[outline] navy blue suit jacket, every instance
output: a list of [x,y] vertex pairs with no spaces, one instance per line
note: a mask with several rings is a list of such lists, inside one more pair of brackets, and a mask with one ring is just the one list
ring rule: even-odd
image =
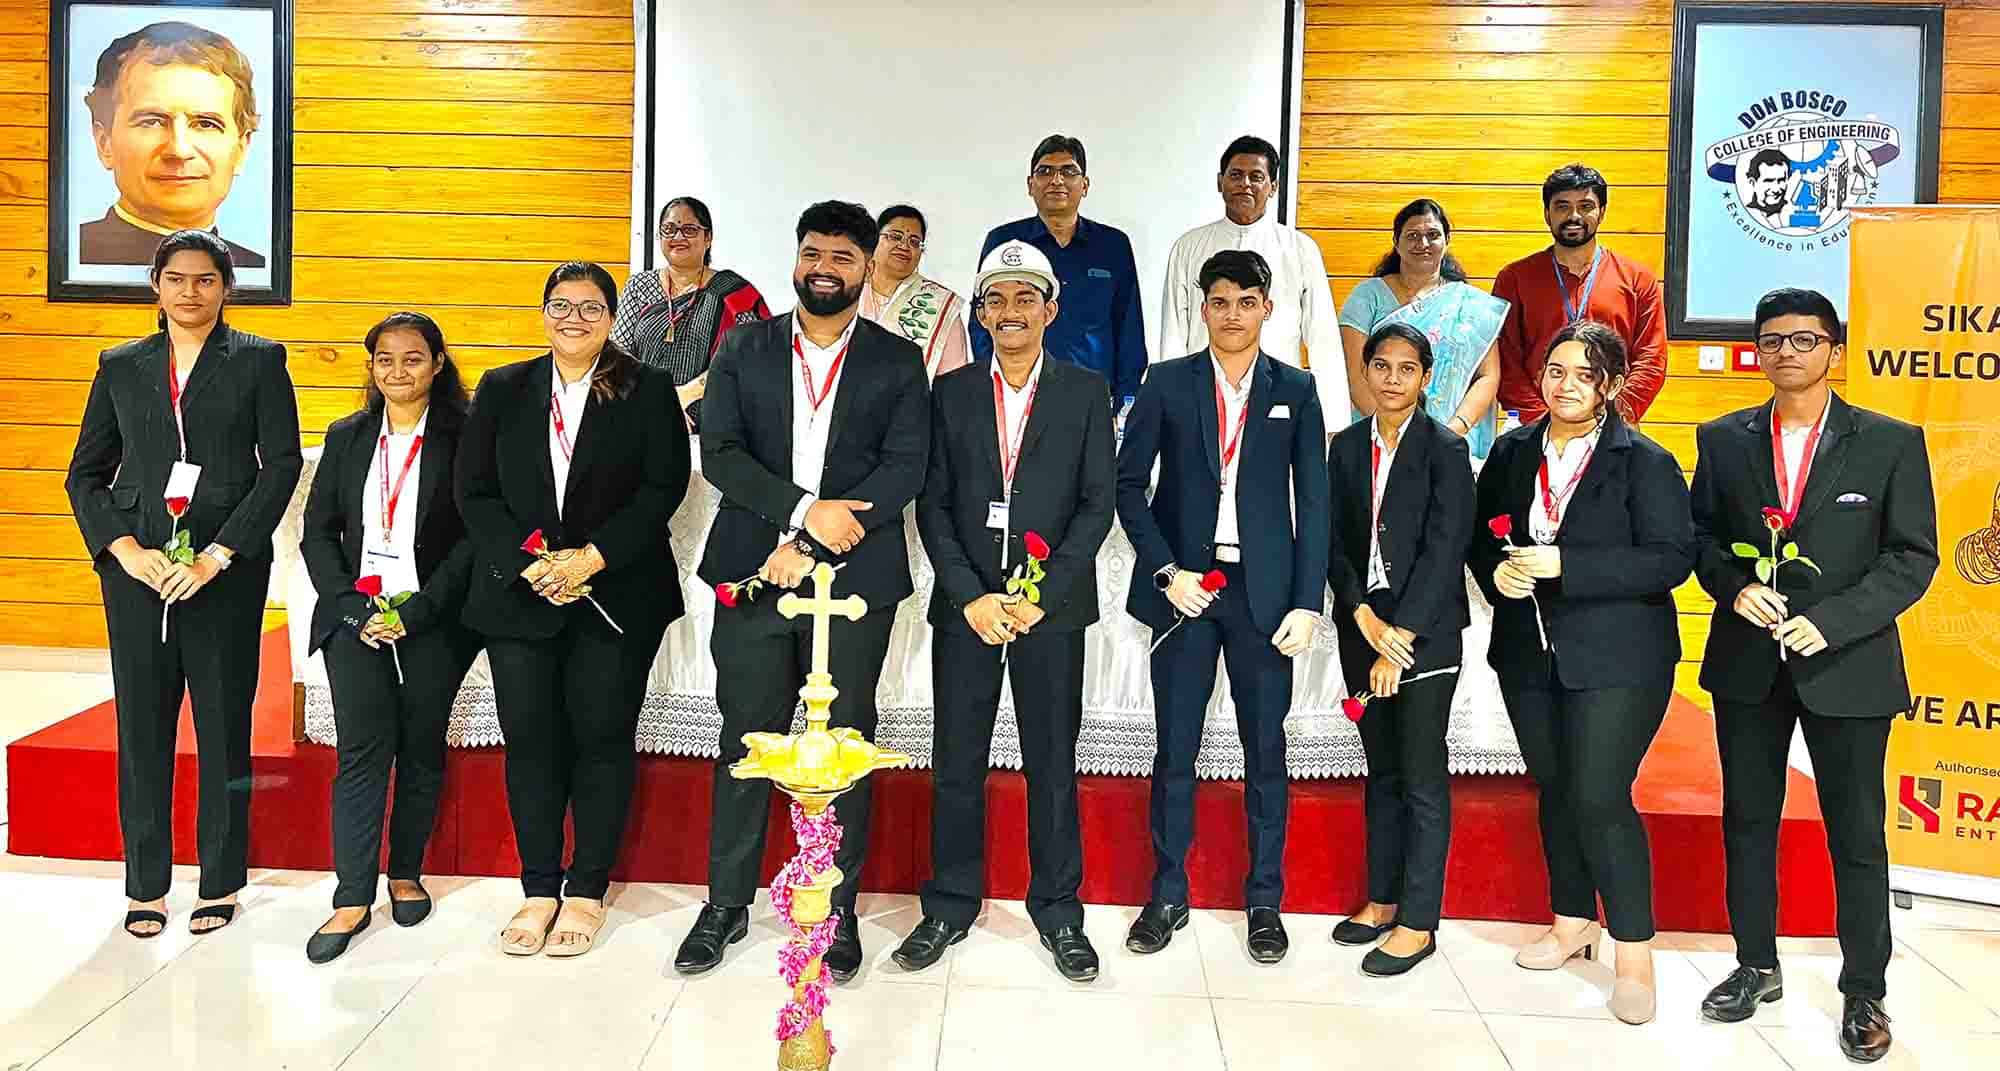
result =
[[[1247,592],[1225,592],[1224,598],[1248,598],[1251,617],[1259,628],[1275,633],[1285,613],[1295,608],[1320,613],[1324,609],[1330,523],[1324,423],[1311,375],[1260,353],[1250,374],[1253,380],[1238,463],[1237,516]],[[1154,582],[1154,573],[1170,564],[1205,571],[1214,565],[1214,534],[1220,503],[1220,454],[1213,359],[1207,350],[1149,368],[1128,420],[1119,456],[1116,512],[1137,554],[1126,610],[1157,632],[1170,626],[1178,615]],[[1156,459],[1160,465],[1158,487],[1148,500],[1148,486]]]

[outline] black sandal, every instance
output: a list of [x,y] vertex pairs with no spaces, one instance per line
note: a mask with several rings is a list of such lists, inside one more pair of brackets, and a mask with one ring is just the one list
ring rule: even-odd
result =
[[[163,912],[147,909],[136,909],[126,912],[123,926],[127,933],[138,939],[148,939],[156,937],[163,933],[168,918]],[[137,925],[148,922],[157,924],[160,928],[149,932],[139,932],[133,928]]]
[[[231,903],[212,905],[196,909],[191,913],[189,921],[190,932],[198,936],[216,932],[232,923],[240,905]],[[222,925],[204,929],[196,929],[193,924],[206,919],[222,919]]]

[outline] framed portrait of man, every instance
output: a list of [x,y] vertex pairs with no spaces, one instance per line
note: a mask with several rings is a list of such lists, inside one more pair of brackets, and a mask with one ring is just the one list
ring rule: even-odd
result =
[[154,251],[163,236],[185,228],[207,230],[225,240],[238,276],[232,301],[244,304],[289,304],[291,288],[292,0],[51,0],[50,59],[49,299],[53,301],[152,301],[148,277]]
[[1811,287],[1829,295],[1847,315],[1850,211],[1869,205],[1935,202],[1937,193],[1942,97],[1944,14],[1941,4],[1684,3],[1676,5],[1670,121],[1666,288],[1671,338],[1743,340],[1752,329],[1744,315],[1759,294],[1778,286]]

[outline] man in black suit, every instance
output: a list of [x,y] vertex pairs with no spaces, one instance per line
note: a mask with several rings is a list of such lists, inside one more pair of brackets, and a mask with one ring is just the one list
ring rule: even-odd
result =
[[[1106,382],[1093,371],[1044,357],[1043,331],[1058,315],[1059,282],[1045,255],[1027,243],[1008,241],[989,254],[975,283],[975,306],[995,345],[993,358],[940,377],[934,386],[931,461],[917,515],[919,530],[938,577],[930,612],[936,709],[934,736],[933,876],[923,889],[924,917],[893,956],[907,970],[922,970],[967,935],[984,899],[985,784],[1004,667],[1010,670],[1028,797],[1031,880],[1026,906],[1060,973],[1074,982],[1094,981],[1100,960],[1082,930],[1082,860],[1074,753],[1081,725],[1085,627],[1099,619],[1094,563],[1115,512],[1115,444]],[[1034,581],[1026,559],[1042,554],[1042,578],[1027,592],[1009,591],[1009,576]]]
[[[724,496],[698,573],[716,586],[758,578],[768,587],[795,588],[820,559],[839,565],[839,591],[865,599],[866,617],[831,627],[829,669],[840,694],[832,706],[832,725],[876,734],[875,695],[898,603],[913,592],[902,511],[922,490],[930,443],[930,398],[919,348],[856,314],[878,236],[873,217],[859,204],[823,201],[808,208],[796,227],[795,312],[734,330],[710,369],[701,433],[703,472]],[[747,910],[757,887],[769,811],[770,783],[735,779],[728,767],[745,756],[744,733],[786,731],[810,662],[812,621],[780,617],[773,596],[718,608],[712,639],[723,725],[713,789],[709,899],[678,952],[675,965],[682,974],[699,974],[719,965],[725,947],[747,935]],[[854,908],[867,842],[871,783],[865,779],[834,805],[844,833],[836,861],[845,878],[832,898],[841,920],[824,966],[843,983],[859,970],[862,954]]]
[[[1800,726],[1809,749],[1834,868],[1845,1002],[1839,1037],[1842,1050],[1854,1061],[1877,1061],[1892,1043],[1882,1003],[1891,951],[1883,767],[1893,717],[1910,709],[1910,694],[1895,621],[1923,595],[1939,563],[1934,495],[1922,429],[1846,403],[1831,390],[1827,373],[1844,358],[1841,322],[1832,303],[1818,292],[1784,288],[1765,295],[1756,307],[1757,343],[1774,395],[1769,403],[1718,418],[1700,427],[1691,505],[1700,543],[1695,575],[1717,603],[1699,681],[1715,698],[1716,731],[1723,772],[1728,901],[1740,967],[1705,998],[1702,1014],[1715,1021],[1738,1022],[1783,994],[1776,952],[1776,848],[1794,723]],[[1818,568],[1790,565],[1768,580],[1734,546],[1769,554],[1774,537],[1780,548],[1791,543]]]
[[[1261,329],[1271,313],[1269,265],[1253,251],[1227,250],[1210,257],[1198,275],[1210,343],[1205,351],[1152,366],[1130,415],[1118,461],[1118,515],[1136,551],[1127,609],[1158,636],[1151,663],[1158,741],[1152,775],[1150,819],[1157,865],[1149,902],[1130,928],[1126,947],[1138,953],[1158,952],[1188,920],[1187,852],[1192,842],[1195,766],[1219,652],[1226,658],[1244,754],[1250,865],[1245,887],[1250,955],[1269,964],[1283,958],[1289,944],[1279,916],[1288,789],[1283,728],[1292,695],[1292,657],[1308,648],[1324,603],[1330,524],[1324,426],[1311,375],[1273,360],[1259,351]],[[1156,460],[1161,467],[1156,493],[1146,494]],[[1217,590],[1203,579],[1213,569],[1227,585]]]

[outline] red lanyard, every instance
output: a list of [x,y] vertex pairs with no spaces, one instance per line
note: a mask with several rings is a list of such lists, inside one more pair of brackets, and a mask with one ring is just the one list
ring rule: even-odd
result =
[[174,359],[170,351],[167,366],[167,375],[171,407],[175,421],[180,451],[180,460],[186,461],[186,449],[184,425],[180,398],[181,388]]
[[993,376],[996,427],[1002,464],[1003,496],[1010,497],[1026,429],[1039,388],[1039,375],[1031,384],[1017,432],[1008,422],[1005,410],[1002,376],[996,367]]
[[573,443],[566,430],[566,424],[560,400],[560,389],[552,390],[551,399],[551,417],[553,429],[566,460],[573,460]]
[[403,465],[392,490],[389,481],[389,456],[388,452],[389,434],[380,435],[379,448],[381,465],[380,474],[383,538],[384,544],[392,549],[395,517],[405,483],[420,453],[424,439],[423,435],[417,434],[406,455]]
[[798,358],[800,371],[812,415],[809,419],[816,419],[817,413],[826,399],[830,396],[834,382],[852,342],[851,333],[832,363],[820,389],[815,391],[808,364],[803,352],[800,335],[794,334],[793,347]]
[[1771,419],[1773,464],[1781,505],[1788,518],[1796,518],[1821,434],[1825,417],[1825,409],[1815,422],[1805,444],[1796,487],[1790,482],[1787,463],[1782,445],[1781,423],[1774,405]]
[[1226,407],[1220,375],[1218,373],[1214,386],[1218,425],[1218,434],[1221,450],[1221,482],[1225,487],[1228,482],[1228,470],[1237,453],[1247,421],[1249,407],[1247,397],[1237,419],[1233,433],[1225,433],[1222,428],[1226,421]]
[[1385,482],[1381,479],[1380,469],[1383,453],[1381,441],[1372,441],[1371,446],[1371,540],[1377,540],[1379,531],[1379,519],[1381,504],[1386,491]]
[[1549,475],[1549,461],[1545,452],[1538,471],[1540,491],[1544,513],[1552,529],[1561,527],[1563,510],[1575,492],[1580,481],[1587,469],[1594,452],[1595,442],[1587,448],[1582,460],[1559,496],[1552,491]]

